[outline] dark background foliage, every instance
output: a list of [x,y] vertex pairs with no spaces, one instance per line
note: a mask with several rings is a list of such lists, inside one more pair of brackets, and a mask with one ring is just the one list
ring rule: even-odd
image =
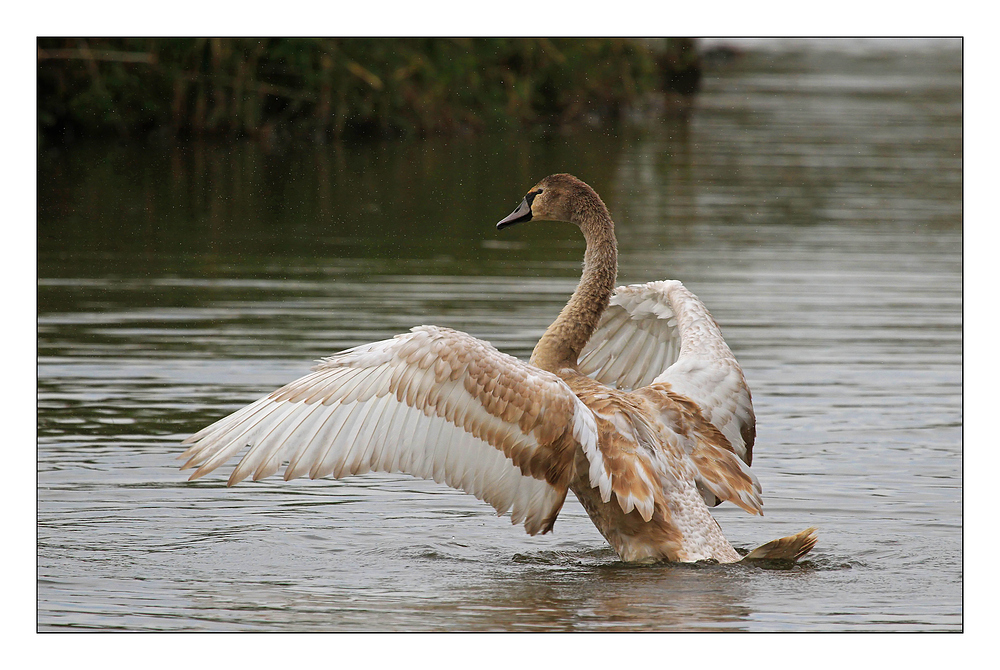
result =
[[669,89],[691,95],[697,87],[698,65],[692,40],[679,38],[660,40],[582,38],[38,38],[38,131],[41,138],[65,140],[101,135],[135,137],[157,132],[173,135],[212,134],[261,137],[303,136],[318,140],[355,136],[421,135],[443,132],[480,132],[507,127],[559,128],[580,123],[604,123],[617,119],[625,108],[642,103],[650,94]]

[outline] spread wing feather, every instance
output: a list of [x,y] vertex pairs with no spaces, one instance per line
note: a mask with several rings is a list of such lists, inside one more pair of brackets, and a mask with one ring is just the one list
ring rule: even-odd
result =
[[666,295],[658,285],[678,282],[655,282],[650,284],[618,287],[596,330],[583,350],[579,360],[579,371],[610,386],[627,391],[647,385],[678,358],[681,344],[676,318]]
[[[723,338],[720,328],[701,301],[676,280],[618,287],[594,334],[581,353],[578,366],[581,372],[611,387],[628,391],[649,388],[648,400],[663,402],[664,420],[677,414],[676,400],[680,398],[686,412],[694,411],[697,419],[709,422],[716,429],[715,438],[704,443],[695,460],[702,475],[698,485],[707,503],[714,506],[722,499],[729,499],[745,507],[755,507],[759,485],[748,468],[736,466],[715,450],[730,451],[748,466],[751,462],[756,429],[750,393],[739,365]],[[732,480],[744,481],[739,493],[735,492]]]
[[401,472],[441,482],[470,493],[492,505],[500,514],[510,511],[513,523],[524,523],[528,534],[550,531],[566,495],[577,445],[594,454],[597,440],[595,418],[561,379],[502,353],[485,342],[451,329],[423,326],[395,338],[358,347],[321,361],[314,371],[187,438],[184,468],[196,468],[190,479],[206,475],[249,446],[228,480],[230,486],[250,476],[254,481],[274,474],[286,463],[284,477],[339,477],[371,471]]

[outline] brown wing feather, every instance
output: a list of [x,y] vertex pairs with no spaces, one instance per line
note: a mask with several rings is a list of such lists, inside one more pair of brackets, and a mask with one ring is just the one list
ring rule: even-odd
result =
[[672,391],[667,384],[659,383],[636,390],[633,394],[647,401],[646,411],[654,415],[658,414],[661,422],[682,437],[688,454],[697,471],[696,483],[707,498],[706,491],[718,501],[725,500],[732,502],[752,514],[763,514],[760,483],[749,469],[735,453],[730,442],[716,426],[707,420],[698,405],[688,398]]
[[455,330],[420,326],[396,338],[352,349],[322,361],[311,373],[188,438],[185,468],[196,468],[192,480],[216,469],[247,445],[251,446],[229,478],[232,485],[251,475],[256,479],[271,475],[286,461],[285,478],[341,476],[375,470],[404,472],[448,484],[471,493],[493,505],[501,513],[509,509],[516,524],[523,520],[529,533],[550,531],[573,476],[574,452],[578,445],[596,449],[597,438],[592,415],[561,379],[500,352],[487,343]]

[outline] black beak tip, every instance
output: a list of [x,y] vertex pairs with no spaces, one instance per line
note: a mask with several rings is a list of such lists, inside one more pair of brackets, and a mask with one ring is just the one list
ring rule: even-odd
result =
[[531,220],[532,216],[531,211],[531,207],[526,198],[512,213],[496,224],[497,229],[499,230],[518,223]]

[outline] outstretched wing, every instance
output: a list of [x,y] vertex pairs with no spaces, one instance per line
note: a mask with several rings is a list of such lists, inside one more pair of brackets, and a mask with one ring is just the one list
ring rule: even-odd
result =
[[448,484],[490,503],[501,515],[510,509],[513,523],[524,523],[529,535],[551,530],[571,480],[575,447],[597,444],[594,417],[560,378],[502,353],[486,342],[454,330],[423,325],[393,339],[360,346],[321,361],[312,372],[189,437],[184,468],[196,467],[191,480],[213,471],[246,446],[250,447],[229,478],[229,486],[250,476],[255,480],[274,474],[286,462],[285,480],[308,474],[312,478],[357,474],[369,471],[402,472]]
[[675,311],[670,303],[666,286],[677,282],[655,282],[650,284],[623,286],[616,289],[594,333],[582,351],[578,363],[580,372],[614,388],[629,391],[649,384],[677,360],[681,350],[681,336]]
[[[700,413],[700,417],[712,424],[723,438],[713,440],[714,447],[732,452],[747,465],[751,464],[755,430],[755,422],[750,393],[739,365],[724,339],[718,325],[700,300],[677,281],[662,281],[617,288],[597,329],[580,355],[579,368],[582,373],[615,388],[630,390],[647,387],[652,391],[666,392],[690,400]],[[718,504],[718,497],[711,493],[711,486],[703,486],[702,491],[708,504]],[[712,458],[705,461],[704,474],[711,479],[708,463]]]

